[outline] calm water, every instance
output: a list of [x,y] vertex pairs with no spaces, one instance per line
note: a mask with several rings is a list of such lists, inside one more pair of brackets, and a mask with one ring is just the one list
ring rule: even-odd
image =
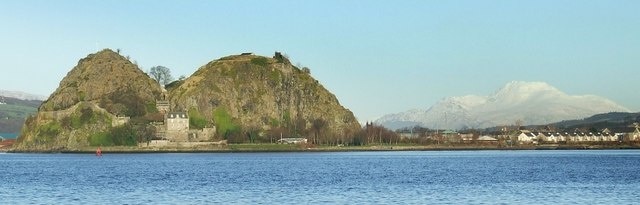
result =
[[89,154],[0,154],[0,204],[210,204],[214,203],[237,204],[482,204],[640,204],[640,150],[621,151],[495,151],[379,152],[317,153],[141,154],[105,154],[101,159]]

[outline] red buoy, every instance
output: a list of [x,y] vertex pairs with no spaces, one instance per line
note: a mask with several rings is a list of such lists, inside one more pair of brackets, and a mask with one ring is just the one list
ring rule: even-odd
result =
[[96,151],[96,156],[101,157],[102,156],[102,152],[100,147],[98,147]]

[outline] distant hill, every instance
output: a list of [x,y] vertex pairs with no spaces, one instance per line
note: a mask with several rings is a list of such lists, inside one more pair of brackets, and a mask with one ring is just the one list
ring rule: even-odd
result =
[[0,88],[0,96],[3,96],[8,98],[12,98],[20,100],[31,101],[42,101],[46,99],[46,97],[44,96],[33,94],[28,93],[20,91],[15,91],[1,90]]
[[630,112],[627,108],[621,106],[610,100],[598,96],[588,95],[576,96],[567,94],[544,82],[523,82],[515,81],[507,84],[492,95],[484,96],[472,95],[446,98],[427,109],[416,109],[401,113],[385,115],[374,123],[393,129],[416,125],[429,128],[446,129],[452,129],[485,128],[497,126],[512,125],[519,121],[522,125],[533,125],[546,124],[566,120],[585,118],[596,114],[614,112]]
[[590,117],[578,120],[569,120],[550,124],[550,125],[559,129],[565,130],[580,129],[594,129],[601,130],[607,128],[614,130],[629,130],[631,125],[636,122],[640,122],[640,112],[636,113],[611,112],[611,113],[598,114]]
[[37,111],[37,107],[43,102],[39,100],[27,100],[21,99],[5,96],[0,95],[0,133],[19,133],[24,123],[25,119],[29,116],[35,114]]

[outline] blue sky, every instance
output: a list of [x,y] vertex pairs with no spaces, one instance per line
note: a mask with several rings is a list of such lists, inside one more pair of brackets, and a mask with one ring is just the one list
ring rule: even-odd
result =
[[293,63],[309,67],[313,76],[338,97],[342,105],[352,110],[360,121],[372,120],[385,114],[417,108],[426,108],[445,97],[472,94],[488,95],[510,81],[544,81],[571,95],[593,94],[608,98],[635,111],[640,111],[640,1],[590,1],[586,0],[564,1],[474,1],[351,1],[347,0],[297,1],[144,1],[87,0],[67,1],[20,1],[0,1],[0,89],[24,91],[44,95],[52,93],[60,81],[79,59],[102,48],[120,49],[145,69],[159,64],[171,68],[174,76],[189,75],[201,66],[214,59],[243,52],[253,52],[260,55],[272,56],[275,50],[286,53]]

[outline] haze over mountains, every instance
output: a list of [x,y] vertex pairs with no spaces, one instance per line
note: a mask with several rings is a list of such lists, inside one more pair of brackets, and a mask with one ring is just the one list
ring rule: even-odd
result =
[[22,100],[34,100],[43,101],[48,97],[39,95],[27,93],[20,91],[12,91],[4,90],[0,89],[0,96],[11,98],[14,98]]
[[427,109],[416,109],[394,114],[387,114],[374,122],[391,129],[417,125],[429,128],[448,129],[484,128],[505,125],[512,125],[518,123],[525,125],[546,124],[566,120],[579,119],[602,113],[615,112],[630,112],[630,110],[612,101],[602,97],[591,95],[569,95],[544,82],[526,82],[514,81],[507,84],[496,92],[487,96],[471,95],[446,98]]

